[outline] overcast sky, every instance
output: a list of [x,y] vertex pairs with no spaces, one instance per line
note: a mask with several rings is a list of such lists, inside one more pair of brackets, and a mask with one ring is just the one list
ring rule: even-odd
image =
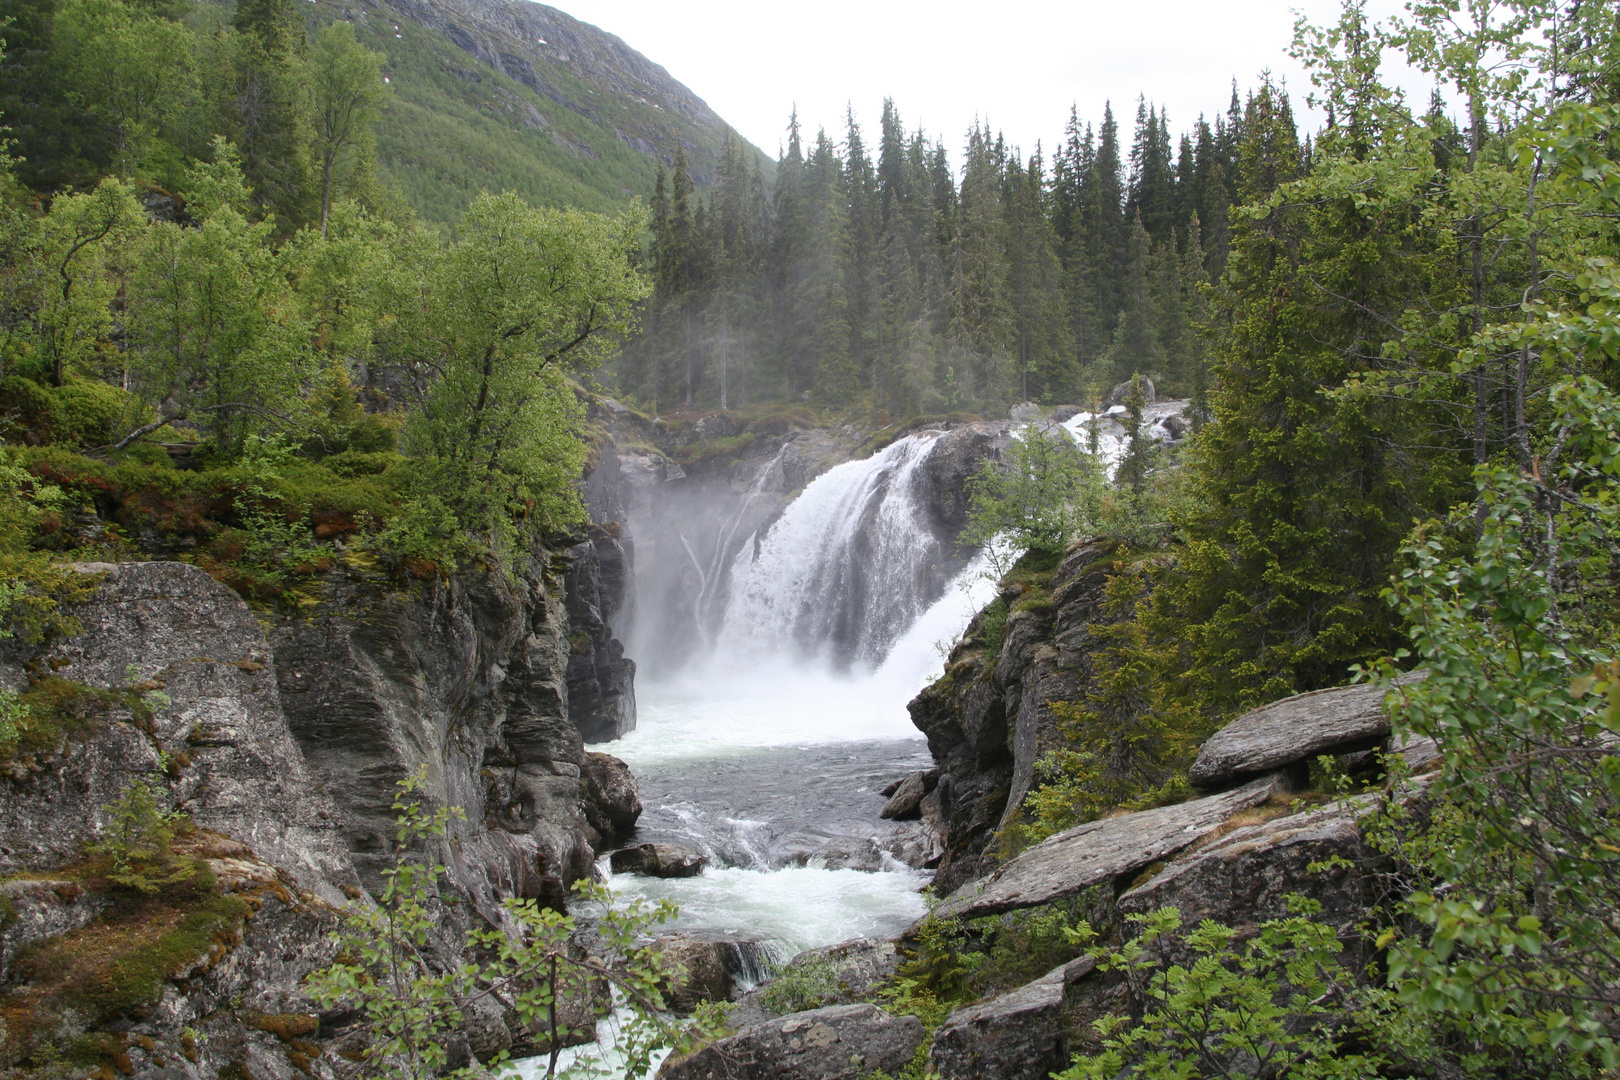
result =
[[[1127,140],[1139,93],[1168,108],[1173,133],[1186,130],[1201,112],[1212,116],[1226,107],[1233,77],[1245,89],[1267,68],[1301,99],[1310,88],[1304,74],[1287,55],[1296,8],[1318,23],[1335,19],[1338,0],[1004,0],[1000,4],[951,0],[820,0],[795,4],[774,0],[551,0],[554,6],[617,35],[686,84],[747,138],[775,157],[794,103],[809,134],[823,124],[840,137],[847,102],[866,131],[875,132],[884,96],[894,97],[908,130],[920,125],[931,137],[943,134],[956,159],[965,131],[978,116],[1029,153],[1038,139],[1049,149],[1060,136],[1072,101],[1085,119],[1097,119],[1110,98]],[[1372,13],[1398,10],[1394,0],[1373,0]]]

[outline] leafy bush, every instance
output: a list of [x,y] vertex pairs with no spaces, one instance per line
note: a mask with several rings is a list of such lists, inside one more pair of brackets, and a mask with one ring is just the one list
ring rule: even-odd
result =
[[766,987],[763,996],[764,1006],[779,1015],[819,1008],[830,1003],[840,992],[837,967],[824,957],[809,958],[804,957],[783,967]]
[[[1113,1080],[1123,1074],[1147,1080],[1251,1080],[1257,1076],[1280,1080],[1372,1080],[1389,1060],[1385,1053],[1344,1053],[1334,1025],[1351,1002],[1367,1008],[1370,1000],[1358,990],[1355,975],[1340,959],[1343,949],[1334,929],[1311,918],[1321,910],[1315,902],[1295,897],[1290,918],[1266,921],[1245,941],[1235,929],[1207,920],[1185,933],[1180,914],[1174,907],[1129,917],[1142,931],[1119,948],[1090,948],[1100,970],[1123,976],[1137,1020],[1125,1014],[1103,1019],[1095,1025],[1101,1040],[1100,1052],[1078,1054],[1070,1068],[1054,1075],[1057,1080]],[[1096,934],[1083,922],[1070,932],[1075,943],[1090,945]]]

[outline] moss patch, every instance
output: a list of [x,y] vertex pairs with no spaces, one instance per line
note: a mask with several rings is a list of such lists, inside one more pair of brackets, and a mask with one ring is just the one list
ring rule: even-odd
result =
[[149,726],[153,714],[142,690],[101,690],[51,674],[34,676],[28,689],[18,700],[27,709],[26,716],[19,722],[15,741],[0,742],[0,761],[14,760],[20,757],[53,754],[65,739],[82,736],[110,717],[125,713],[138,726]]
[[114,1064],[124,1048],[120,1039],[104,1032],[85,1031],[127,1017],[137,1017],[161,997],[166,983],[202,963],[216,962],[238,943],[252,907],[244,899],[218,895],[211,878],[203,878],[190,889],[149,898],[133,898],[121,893],[120,902],[92,924],[33,946],[20,954],[14,966],[15,977],[28,985],[0,1002],[0,1018],[6,1033],[3,1056],[7,1065],[40,1066],[61,1055],[82,1065]]

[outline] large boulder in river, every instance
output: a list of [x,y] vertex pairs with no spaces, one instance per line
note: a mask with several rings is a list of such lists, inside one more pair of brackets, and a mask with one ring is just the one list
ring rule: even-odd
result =
[[920,805],[927,794],[933,791],[937,783],[938,770],[910,774],[899,783],[880,813],[881,818],[891,820],[914,820],[921,817]]
[[[1390,721],[1385,708],[1385,689],[1370,684],[1321,690],[1282,699],[1240,716],[1216,733],[1204,744],[1188,775],[1193,783],[1203,787],[1222,787],[1252,776],[1306,762],[1321,754],[1342,754],[1374,747],[1390,736]],[[1423,677],[1422,672],[1405,675],[1399,681],[1404,684]]]
[[961,888],[934,911],[935,917],[977,918],[1072,898],[1093,886],[1133,874],[1184,849],[1225,824],[1234,814],[1267,801],[1281,789],[1279,777],[1265,777],[1229,792],[1183,803],[1090,822],[1050,837],[1021,854],[979,882]]
[[706,857],[692,849],[665,843],[646,843],[614,852],[609,859],[613,873],[632,873],[661,878],[679,878],[697,876],[707,863]]
[[1088,956],[1064,964],[1038,980],[988,1000],[955,1010],[937,1030],[929,1054],[930,1065],[942,1080],[980,1080],[991,1076],[1001,1080],[1045,1080],[1051,1073],[1067,1066],[1069,1058],[1063,1037],[1065,997],[1070,986],[1093,969],[1096,963]]
[[618,758],[604,753],[587,752],[581,767],[582,777],[587,785],[589,796],[585,803],[586,816],[592,827],[604,838],[615,837],[628,832],[634,827],[642,811],[636,779],[625,762]]
[[662,1080],[854,1080],[879,1071],[895,1075],[910,1062],[925,1035],[922,1022],[914,1016],[894,1016],[870,1004],[852,1004],[795,1013],[746,1028],[733,1035],[710,1044],[684,1058],[667,1062],[657,1075]]
[[665,1000],[674,1011],[683,1015],[691,1014],[702,1001],[727,1001],[739,986],[762,976],[765,965],[758,942],[750,939],[700,933],[660,936],[652,946],[661,956],[669,976],[664,991]]

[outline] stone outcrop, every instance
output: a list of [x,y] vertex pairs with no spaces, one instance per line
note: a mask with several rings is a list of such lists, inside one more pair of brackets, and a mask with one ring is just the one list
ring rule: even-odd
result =
[[197,826],[239,838],[263,859],[291,874],[299,887],[334,905],[344,902],[343,887],[358,884],[346,850],[342,813],[307,768],[281,712],[275,662],[260,624],[240,598],[197,568],[178,563],[80,564],[82,571],[105,576],[95,595],[72,610],[83,632],[33,654],[13,645],[0,680],[17,690],[26,687],[25,661],[36,670],[99,691],[124,691],[144,698],[151,713],[137,716],[128,700],[104,700],[105,712],[82,739],[69,738],[54,754],[13,763],[0,804],[0,873],[47,871],[79,857],[84,844],[109,819],[106,809],[132,781],[169,774],[165,787],[172,807],[184,811]]
[[1144,914],[1167,906],[1179,909],[1186,926],[1209,918],[1245,927],[1289,916],[1287,897],[1300,894],[1323,904],[1318,920],[1334,927],[1348,940],[1376,898],[1372,878],[1385,862],[1366,842],[1359,826],[1360,819],[1378,809],[1382,796],[1369,794],[1238,827],[1172,862],[1146,882],[1121,895],[1116,905],[1122,914]]
[[[1289,697],[1251,711],[1229,723],[1205,742],[1188,774],[1193,783],[1206,787],[1220,787],[1263,773],[1309,761],[1319,754],[1346,754],[1378,746],[1389,737],[1392,728],[1385,707],[1386,690],[1369,684],[1326,689]],[[1401,677],[1402,685],[1422,677],[1421,672]]]
[[976,918],[1073,898],[1093,886],[1131,875],[1184,849],[1225,824],[1237,812],[1263,803],[1279,790],[1278,780],[1268,776],[1231,792],[1192,801],[1089,822],[1053,836],[1028,849],[981,880],[958,890],[934,911],[937,917]]
[[936,789],[938,777],[937,769],[910,774],[901,781],[889,795],[888,801],[880,812],[880,818],[891,820],[914,820],[921,817],[921,805],[925,797]]
[[1070,1063],[1064,1036],[1066,995],[1070,987],[1095,967],[1089,956],[1069,962],[1027,985],[976,1004],[955,1010],[935,1032],[928,1061],[941,1080],[973,1080],[993,1076],[1000,1080],[1043,1080]]
[[497,572],[471,573],[406,589],[364,575],[328,574],[320,602],[300,618],[279,620],[270,627],[276,675],[288,724],[317,780],[339,806],[346,844],[369,887],[377,887],[392,841],[396,781],[426,768],[422,797],[429,806],[460,807],[465,818],[451,822],[445,861],[448,881],[485,921],[500,924],[499,898],[513,895],[565,907],[571,882],[591,875],[595,854],[609,842],[590,822],[613,819],[613,811],[584,805],[593,787],[583,776],[588,760],[580,732],[570,717],[567,678],[571,653],[562,568],[539,551],[515,581]]
[[765,966],[758,941],[715,935],[689,933],[661,937],[653,943],[671,975],[663,997],[676,1013],[689,1014],[702,1002],[727,1001],[741,987],[757,981],[764,974]]
[[[1090,680],[1090,656],[1096,641],[1090,626],[1101,619],[1102,592],[1116,547],[1102,540],[1072,547],[1054,571],[1050,585],[1050,604],[1010,613],[995,651],[987,651],[983,643],[984,613],[977,617],[947,658],[944,676],[923,690],[908,706],[914,723],[927,737],[939,776],[936,789],[944,848],[935,887],[945,894],[992,868],[983,853],[992,834],[1014,813],[1033,783],[1035,762],[1057,742],[1057,724],[1050,702],[1078,699]],[[1022,588],[1012,588],[1000,600],[1013,605],[1022,595]]]
[[625,656],[623,644],[614,636],[613,621],[623,606],[630,584],[629,557],[613,530],[592,524],[588,538],[570,549],[571,561],[563,580],[569,627],[567,681],[570,717],[586,743],[604,742],[622,737],[636,727],[636,708],[634,687],[635,663]]
[[668,1061],[657,1074],[663,1080],[854,1080],[880,1070],[894,1076],[908,1063],[925,1036],[922,1022],[913,1016],[893,1016],[870,1003],[827,1007],[793,1014],[745,1028],[682,1059]]
[[[202,1080],[220,1075],[330,1080],[345,1054],[364,1048],[355,1014],[322,1015],[306,994],[305,975],[333,961],[340,906],[380,886],[393,844],[395,780],[420,771],[427,805],[464,808],[436,855],[446,866],[429,954],[456,963],[463,931],[481,920],[501,924],[500,900],[516,894],[561,904],[571,880],[587,875],[606,830],[625,831],[639,810],[633,780],[617,758],[587,754],[567,710],[567,623],[561,568],[540,553],[519,580],[473,574],[405,589],[362,572],[328,574],[323,602],[300,618],[262,618],[199,568],[168,562],[81,566],[102,578],[88,600],[70,609],[83,631],[40,648],[7,641],[0,651],[0,686],[50,695],[66,722],[53,745],[30,744],[9,756],[0,785],[0,871],[30,875],[5,887],[0,922],[0,971],[13,980],[13,1000],[46,1020],[68,1008],[96,1055],[115,1055],[118,1070],[142,1080]],[[214,923],[212,944],[160,981],[157,1001],[103,1015],[71,1001],[74,988],[25,967],[52,949],[103,954],[94,935],[111,933],[109,920],[142,918],[140,904],[115,903],[84,862],[86,844],[105,834],[114,802],[144,781],[161,811],[188,815],[175,851],[208,870],[196,896],[157,904],[196,904]],[[532,1044],[493,1001],[473,1006],[449,1050],[461,1062]],[[0,1057],[24,1053],[22,1041],[10,1041]]]
[[609,860],[614,873],[629,873],[661,878],[680,878],[697,876],[707,864],[707,858],[697,851],[677,845],[664,843],[645,843],[613,852]]

